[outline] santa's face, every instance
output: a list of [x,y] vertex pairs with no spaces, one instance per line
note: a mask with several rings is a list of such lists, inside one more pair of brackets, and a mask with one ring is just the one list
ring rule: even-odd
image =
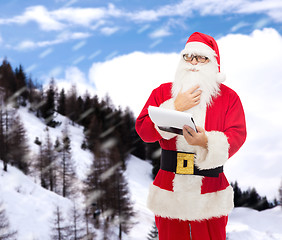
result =
[[[205,104],[209,104],[211,100],[212,96],[214,96],[218,93],[219,89],[219,83],[217,79],[218,67],[215,60],[202,55],[198,56],[195,54],[190,54],[187,56],[181,53],[181,58],[179,63],[177,69],[175,76],[175,80],[173,84],[173,97],[176,97],[179,92],[184,92],[195,85],[199,85],[201,90],[202,90],[201,101],[200,103]],[[197,58],[192,56],[197,56],[198,60]]]

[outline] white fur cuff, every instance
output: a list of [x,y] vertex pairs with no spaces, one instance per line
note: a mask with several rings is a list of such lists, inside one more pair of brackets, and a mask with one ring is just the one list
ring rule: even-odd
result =
[[223,132],[213,131],[209,131],[211,132],[206,132],[206,134],[208,138],[208,144],[207,149],[200,147],[195,147],[196,151],[196,158],[195,163],[199,169],[211,169],[224,165],[227,160],[229,155],[228,156],[229,144],[226,136]]

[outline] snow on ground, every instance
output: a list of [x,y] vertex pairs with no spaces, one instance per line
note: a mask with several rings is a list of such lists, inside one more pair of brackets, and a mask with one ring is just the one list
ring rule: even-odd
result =
[[72,205],[71,201],[45,189],[32,181],[31,178],[26,176],[20,171],[12,166],[8,166],[8,172],[4,172],[1,164],[0,173],[0,199],[3,203],[4,208],[12,229],[17,230],[18,234],[17,240],[32,240],[36,239],[45,240],[49,239],[50,233],[50,228],[52,225],[52,220],[54,217],[53,213],[58,205],[62,212],[68,212]]
[[[76,125],[72,125],[70,120],[59,114],[56,115],[55,121],[61,122],[61,125],[55,128],[49,127],[49,134],[52,142],[54,143],[57,137],[61,140],[62,132],[67,124],[68,129],[71,141],[71,148],[72,156],[78,177],[80,180],[84,179],[87,174],[89,167],[92,162],[92,155],[89,151],[85,151],[81,149],[81,145],[83,141],[84,137],[83,131],[83,127]],[[34,142],[36,137],[38,137],[40,141],[44,143],[46,138],[46,126],[44,122],[38,118],[32,113],[29,112],[27,108],[19,108],[18,112],[22,121],[27,132],[28,143],[31,149],[31,155],[35,156],[38,154],[39,148]]]
[[147,239],[148,234],[152,227],[154,223],[154,216],[152,212],[146,207],[146,201],[148,193],[149,186],[152,182],[151,175],[152,165],[135,157],[136,156],[131,156],[129,160],[128,159],[126,174],[129,184],[130,192],[132,196],[132,200],[134,204],[134,208],[136,215],[134,221],[136,224],[131,231],[128,237],[133,240],[142,240]]
[[227,226],[227,231],[229,235],[229,240],[238,240],[242,239],[247,240],[282,240],[282,210],[280,206],[260,212],[258,211],[246,208],[235,208],[232,212],[229,217],[229,222]]

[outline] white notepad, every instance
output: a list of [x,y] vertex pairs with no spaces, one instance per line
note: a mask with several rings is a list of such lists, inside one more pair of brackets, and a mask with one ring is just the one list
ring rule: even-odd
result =
[[196,131],[196,127],[192,116],[190,113],[182,112],[174,110],[167,109],[153,106],[149,106],[148,108],[148,112],[151,119],[158,127],[162,130],[179,134],[183,134],[182,131],[184,125],[188,125],[189,126]]

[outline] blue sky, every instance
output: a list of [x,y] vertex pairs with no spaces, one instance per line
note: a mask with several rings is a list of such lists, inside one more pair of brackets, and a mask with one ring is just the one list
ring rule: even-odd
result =
[[199,31],[212,35],[217,39],[230,33],[250,34],[254,29],[262,29],[266,27],[275,28],[280,34],[282,30],[282,6],[281,1],[267,0],[258,1],[234,0],[203,0],[197,1],[185,0],[181,1],[163,0],[115,0],[111,1],[95,0],[52,0],[48,1],[36,0],[23,1],[17,0],[4,1],[0,0],[1,9],[0,16],[0,58],[7,57],[14,67],[22,64],[28,74],[40,81],[45,81],[49,77],[62,78],[67,67],[74,66],[78,67],[86,75],[93,62],[105,61],[120,55],[127,54],[135,51],[150,52],[179,52],[183,47],[188,36],[195,31]]

